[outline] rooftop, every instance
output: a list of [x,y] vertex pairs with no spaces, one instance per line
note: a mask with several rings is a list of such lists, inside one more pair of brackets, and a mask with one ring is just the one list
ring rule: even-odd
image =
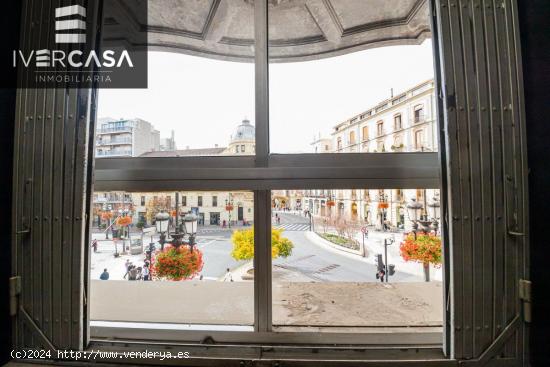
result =
[[226,148],[224,147],[219,147],[215,148],[206,148],[190,149],[171,151],[160,151],[148,152],[144,153],[139,157],[176,157],[195,156],[199,156],[220,155]]

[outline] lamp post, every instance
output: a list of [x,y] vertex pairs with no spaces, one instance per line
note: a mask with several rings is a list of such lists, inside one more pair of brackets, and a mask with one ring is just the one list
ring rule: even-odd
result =
[[169,219],[170,217],[168,213],[163,212],[159,212],[155,217],[156,221],[156,228],[160,235],[159,243],[161,244],[161,250],[165,249],[164,248],[164,245],[166,241],[166,232],[168,231]]
[[185,227],[185,231],[188,235],[189,237],[189,241],[190,251],[193,252],[193,249],[195,245],[195,238],[197,231],[198,218],[195,214],[189,213],[183,219],[183,220]]
[[[434,229],[438,225],[434,219],[433,223],[429,220],[422,220],[418,219],[418,214],[424,206],[413,198],[407,206],[409,213],[409,217],[412,223],[412,231],[414,234],[415,241],[417,238],[417,233],[419,230],[425,234],[427,233],[431,225]],[[428,282],[430,281],[429,263],[425,262],[423,265],[424,267],[425,281]]]
[[387,201],[387,195],[383,193],[379,194],[379,207],[381,210],[380,214],[381,218],[381,226],[383,231],[385,232],[386,230],[385,220],[386,216],[386,210],[389,206],[388,202]]
[[377,269],[376,278],[383,282],[389,282],[389,277],[395,274],[395,264],[388,264],[388,260],[387,247],[391,245],[396,241],[394,237],[389,238],[384,238],[384,258],[382,258],[382,254],[377,254],[377,258],[376,261],[377,265]]
[[[390,275],[393,275],[393,264],[388,265],[388,259],[387,248],[387,247],[395,242],[395,240],[392,236],[392,238],[385,238],[384,240],[385,260],[384,265],[385,263],[385,281],[386,283],[390,280],[388,279]],[[391,268],[392,269],[388,269],[388,266]]]
[[225,199],[226,209],[228,212],[228,227],[231,228],[231,213],[233,209],[233,200],[231,196],[229,196],[229,199]]

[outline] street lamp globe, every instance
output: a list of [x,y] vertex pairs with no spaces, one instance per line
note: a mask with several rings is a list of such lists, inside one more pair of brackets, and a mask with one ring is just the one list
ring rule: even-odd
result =
[[417,202],[415,198],[412,198],[410,202],[407,204],[407,208],[410,220],[414,222],[418,220],[418,217],[419,213],[423,206],[421,203]]
[[169,218],[170,218],[169,214],[164,212],[159,212],[161,213],[157,213],[155,217],[156,221],[156,226],[157,232],[162,233],[163,233],[167,232],[169,223]]
[[183,219],[183,220],[185,227],[186,233],[191,236],[195,236],[197,231],[197,227],[198,219],[196,215],[192,213],[188,213]]
[[432,201],[429,204],[428,202],[428,207],[432,208],[433,216],[434,219],[438,219],[439,216],[438,213],[440,206],[440,202],[438,198],[436,197],[434,197]]

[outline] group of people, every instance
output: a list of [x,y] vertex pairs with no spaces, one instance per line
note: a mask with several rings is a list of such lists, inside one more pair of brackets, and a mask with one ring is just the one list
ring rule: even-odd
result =
[[[123,278],[132,281],[139,280],[148,281],[152,280],[150,270],[150,264],[148,260],[145,260],[143,266],[139,267],[131,263],[129,259],[127,259],[125,265],[126,272]],[[110,276],[107,267],[103,271],[100,276],[100,280],[109,280]]]
[[149,261],[145,260],[143,267],[138,267],[131,263],[129,259],[127,259],[125,264],[126,270],[124,277],[124,279],[128,279],[129,281],[140,280],[147,281],[151,280],[150,265]]

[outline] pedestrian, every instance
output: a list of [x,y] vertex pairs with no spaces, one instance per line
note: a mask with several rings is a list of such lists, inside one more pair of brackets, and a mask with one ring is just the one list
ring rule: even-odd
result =
[[146,262],[144,265],[142,273],[144,282],[145,281],[149,281],[150,279],[150,275],[149,264]]
[[108,280],[109,278],[109,274],[107,270],[107,268],[105,268],[103,272],[102,272],[100,276],[100,280]]
[[223,280],[225,282],[233,282],[232,274],[231,273],[230,268],[227,268],[226,271],[226,273]]
[[134,265],[130,265],[128,269],[128,272],[124,275],[124,279],[128,278],[129,281],[134,281],[137,279],[138,275],[138,270]]
[[126,274],[128,272],[131,265],[131,263],[129,259],[127,259],[125,263]]
[[281,218],[279,217],[277,217],[277,224],[281,224],[280,223]]
[[97,252],[98,243],[97,239],[95,239],[92,241],[92,245],[94,253]]

